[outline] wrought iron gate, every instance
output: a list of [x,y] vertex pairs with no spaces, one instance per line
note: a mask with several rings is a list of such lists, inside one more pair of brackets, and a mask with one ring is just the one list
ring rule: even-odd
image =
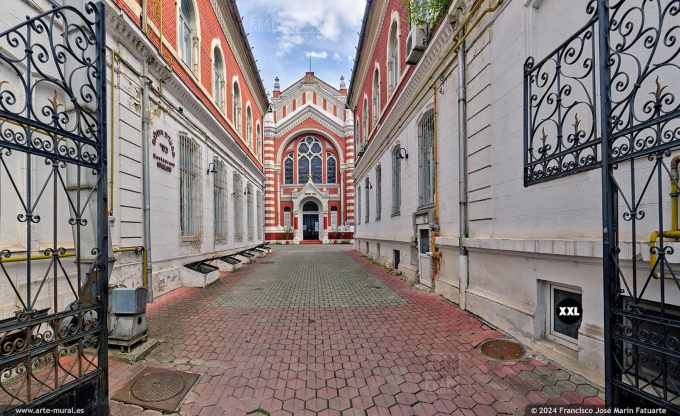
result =
[[85,414],[108,414],[107,367],[107,302],[108,252],[106,206],[105,42],[104,9],[102,4],[87,3],[79,7],[64,6],[54,8],[0,33],[0,414],[13,414],[22,408],[82,409]]
[[680,0],[593,0],[587,6],[587,24],[542,61],[526,60],[525,69],[525,186],[596,168],[602,168],[603,259],[606,402],[608,406],[644,404],[664,407],[680,413],[680,250],[680,231],[678,227],[678,168],[680,153],[674,151],[680,144]]

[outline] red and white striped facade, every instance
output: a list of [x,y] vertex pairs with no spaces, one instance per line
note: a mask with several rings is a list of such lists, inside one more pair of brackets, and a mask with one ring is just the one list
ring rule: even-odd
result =
[[[271,110],[264,118],[264,171],[266,176],[265,187],[265,239],[271,241],[290,241],[298,243],[304,240],[319,240],[325,243],[352,240],[354,227],[354,188],[352,176],[354,167],[354,151],[353,113],[345,107],[347,91],[343,78],[340,83],[340,89],[336,89],[316,77],[313,72],[307,72],[305,76],[281,92],[277,79],[271,99]],[[317,153],[303,153],[303,149],[312,151],[312,144]],[[286,177],[286,160],[288,160],[288,176]],[[311,234],[304,230],[313,230]]]

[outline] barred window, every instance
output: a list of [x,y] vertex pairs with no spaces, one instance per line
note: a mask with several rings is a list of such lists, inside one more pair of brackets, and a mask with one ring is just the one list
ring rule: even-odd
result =
[[375,206],[376,214],[376,221],[379,221],[381,218],[382,198],[381,185],[382,181],[381,174],[381,165],[377,165],[376,168],[376,180],[375,178],[376,184],[375,183],[376,191],[376,208]]
[[200,149],[198,144],[184,133],[180,133],[180,226],[183,239],[188,240],[199,240],[201,235],[201,215],[202,185],[201,187]]
[[263,239],[263,197],[262,193],[259,189],[257,192],[257,232],[256,234],[258,239],[261,240]]
[[246,210],[247,208],[247,235],[248,241],[254,240],[254,200],[253,202],[254,195],[251,184],[248,184],[246,188],[247,205]]
[[233,208],[234,216],[234,240],[237,242],[241,242],[243,239],[243,192],[242,179],[239,174],[234,174],[233,179],[233,184],[234,210]]
[[433,187],[434,181],[434,131],[434,115],[433,110],[428,110],[418,123],[419,164],[419,201],[421,206],[434,203],[434,191]]
[[357,225],[362,223],[361,222],[361,194],[362,192],[361,187],[357,187],[356,194],[356,201],[355,208],[356,212],[355,213],[355,217]]
[[337,166],[335,157],[330,153],[327,153],[327,183],[336,183],[337,181]]
[[368,106],[368,102],[366,98],[365,96],[362,111],[363,126],[362,127],[362,143],[364,144],[367,142],[369,126]]
[[216,171],[214,178],[214,193],[213,197],[214,207],[214,237],[216,241],[221,241],[226,240],[227,236],[227,178],[226,165],[220,161],[215,161]]
[[261,128],[259,120],[257,123],[256,130],[256,152],[259,160],[262,161],[263,151],[262,131]]
[[294,163],[292,154],[290,154],[285,158],[284,165],[284,183],[287,184],[293,184],[294,182]]
[[400,150],[400,146],[398,145],[393,148],[392,154],[392,215],[400,215],[401,195],[401,158],[399,154]]
[[369,224],[370,218],[370,184],[369,179],[367,176],[365,179],[365,222]]

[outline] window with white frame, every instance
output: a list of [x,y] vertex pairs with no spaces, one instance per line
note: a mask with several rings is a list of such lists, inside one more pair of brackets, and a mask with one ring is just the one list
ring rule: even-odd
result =
[[254,193],[251,184],[248,184],[246,188],[247,205],[246,207],[247,211],[246,216],[247,214],[247,235],[248,241],[254,241],[254,228],[255,224],[254,217]]
[[391,25],[389,33],[388,50],[388,60],[387,64],[388,68],[388,93],[392,95],[398,83],[399,77],[399,39],[398,24],[397,20],[394,20]]
[[284,210],[284,216],[283,221],[284,227],[290,227],[292,222],[291,219],[292,219],[291,214],[291,210],[289,207],[285,207]]
[[179,51],[183,62],[193,71],[196,71],[193,67],[194,62],[193,55],[193,45],[196,39],[197,41],[196,26],[196,14],[192,0],[181,0],[179,9],[178,24],[178,37]]
[[201,220],[202,180],[200,163],[201,159],[201,154],[199,145],[185,133],[181,132],[179,136],[180,140],[180,219],[181,236],[185,240],[198,240],[201,236]]
[[421,206],[434,203],[434,171],[435,167],[434,158],[434,114],[433,110],[429,110],[423,116],[418,124],[419,167],[419,202]]
[[213,96],[215,104],[221,109],[223,109],[225,104],[223,95],[224,85],[224,63],[222,55],[219,48],[215,47],[213,53]]
[[401,146],[397,145],[393,148],[392,155],[392,215],[400,215],[401,195],[401,166],[400,147]]
[[232,101],[232,115],[235,129],[238,134],[242,135],[242,106],[240,90],[239,84],[235,81],[233,84]]
[[252,149],[253,143],[253,120],[252,111],[250,105],[247,105],[246,110],[246,139],[247,145],[249,149]]
[[244,192],[243,188],[241,175],[235,173],[233,177],[233,188],[234,206],[233,210],[234,214],[234,240],[237,242],[241,242],[243,239],[243,192]]
[[263,197],[262,193],[259,189],[257,192],[257,214],[256,212],[257,220],[257,230],[256,234],[258,239],[261,240],[263,239]]
[[336,227],[338,224],[338,211],[337,207],[332,207],[331,210],[330,217],[330,221],[331,227]]
[[370,182],[368,177],[366,177],[365,180],[365,223],[369,223],[370,219],[370,191],[371,187]]
[[381,165],[377,165],[375,171],[376,177],[375,181],[376,195],[376,202],[375,206],[376,214],[376,221],[380,221],[381,217],[382,201],[381,182],[382,184]]
[[374,127],[378,120],[380,112],[380,78],[379,69],[375,68],[373,77],[372,100],[373,100],[372,117]]
[[218,160],[214,162],[215,164],[216,172],[214,176],[214,190],[213,194],[214,216],[214,237],[216,241],[225,241],[227,237],[227,176],[226,165],[221,161]]
[[569,347],[576,348],[578,341],[578,334],[582,320],[580,316],[571,323],[566,323],[558,318],[559,308],[557,307],[565,301],[571,300],[570,304],[582,305],[582,294],[580,289],[553,283],[548,283],[548,294],[546,328],[546,337],[556,342]]

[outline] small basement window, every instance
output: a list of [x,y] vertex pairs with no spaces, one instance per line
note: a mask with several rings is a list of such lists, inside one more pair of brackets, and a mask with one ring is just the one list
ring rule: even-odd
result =
[[580,289],[554,284],[549,284],[549,308],[547,308],[547,318],[546,337],[554,341],[571,348],[576,348],[578,340],[578,334],[582,320],[582,295]]

